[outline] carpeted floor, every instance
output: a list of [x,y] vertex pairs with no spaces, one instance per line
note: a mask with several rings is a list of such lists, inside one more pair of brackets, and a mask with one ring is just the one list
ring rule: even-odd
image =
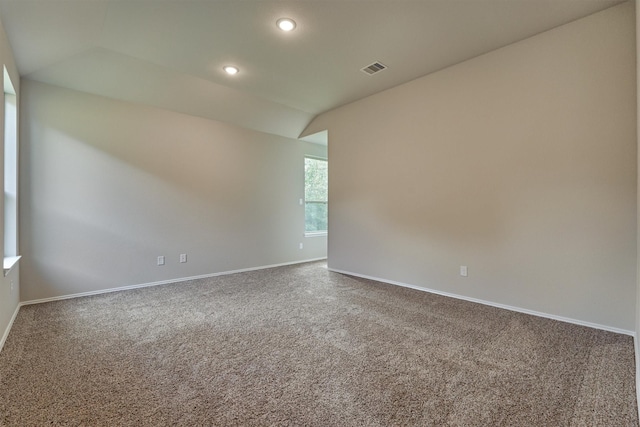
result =
[[630,337],[516,313],[328,272],[323,263],[312,263],[22,307],[0,357],[0,425],[5,426],[283,426],[637,426],[633,342]]

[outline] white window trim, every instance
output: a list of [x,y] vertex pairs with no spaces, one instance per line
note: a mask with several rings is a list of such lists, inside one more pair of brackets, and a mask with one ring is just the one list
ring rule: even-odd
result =
[[[304,232],[304,237],[323,237],[328,235],[328,230],[324,230],[322,231]],[[307,155],[305,153],[304,157],[306,160],[306,158],[328,162],[328,158],[319,156]],[[305,199],[301,199],[303,207],[304,205],[305,207],[307,202],[306,198]]]
[[9,257],[5,257],[3,260],[3,266],[4,276],[6,277],[13,268],[13,267],[17,265],[19,260],[20,260],[21,256],[13,256]]

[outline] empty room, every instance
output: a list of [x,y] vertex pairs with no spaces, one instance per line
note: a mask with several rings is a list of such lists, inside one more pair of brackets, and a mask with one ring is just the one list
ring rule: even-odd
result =
[[2,239],[4,274],[0,280],[0,426],[638,426],[640,299],[638,275],[638,25],[640,12],[630,0],[0,0],[0,58],[3,67],[2,138]]

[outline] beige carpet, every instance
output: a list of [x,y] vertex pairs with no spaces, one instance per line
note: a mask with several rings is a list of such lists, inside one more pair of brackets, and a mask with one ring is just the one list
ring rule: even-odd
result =
[[312,263],[23,307],[0,356],[0,426],[17,426],[405,426],[637,426],[632,338],[327,272],[323,263]]

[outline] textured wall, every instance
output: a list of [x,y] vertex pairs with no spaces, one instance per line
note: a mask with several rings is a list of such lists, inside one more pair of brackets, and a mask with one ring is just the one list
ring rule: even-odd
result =
[[[304,154],[326,155],[326,147],[247,130],[218,122],[76,92],[30,81],[24,81],[22,110],[21,205],[21,242],[24,258],[21,271],[23,279],[22,300],[29,300],[316,258],[326,256],[326,238],[304,239],[304,211],[297,201],[303,196]],[[156,266],[157,255],[166,256],[166,266]],[[178,263],[180,253],[188,253],[188,263]],[[298,248],[300,241],[306,245],[302,251]]]
[[[329,130],[330,186],[330,219],[329,268],[437,290],[629,331],[635,330],[636,266],[636,99],[634,5],[628,2],[332,111],[317,118],[306,131]],[[459,276],[459,265],[468,265],[469,277]]]

